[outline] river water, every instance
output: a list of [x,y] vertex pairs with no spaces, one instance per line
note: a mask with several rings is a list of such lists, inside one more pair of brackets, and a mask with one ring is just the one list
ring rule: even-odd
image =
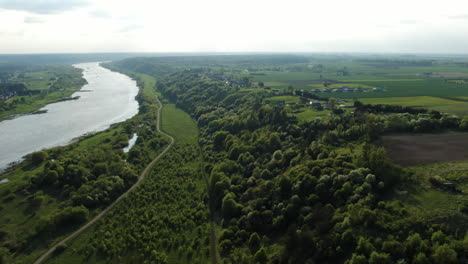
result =
[[84,70],[83,77],[89,82],[81,88],[81,92],[76,92],[71,96],[80,96],[80,99],[49,104],[39,110],[47,110],[47,113],[21,116],[17,118],[0,122],[0,169],[4,169],[12,162],[20,161],[24,155],[43,149],[68,144],[73,139],[86,133],[105,130],[112,124],[126,120],[138,113],[138,104],[135,97],[139,91],[135,81],[122,74],[111,71],[102,67],[97,63],[92,63],[84,63],[73,65]]

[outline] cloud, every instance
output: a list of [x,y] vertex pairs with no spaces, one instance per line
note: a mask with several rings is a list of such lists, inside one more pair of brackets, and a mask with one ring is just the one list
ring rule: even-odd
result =
[[0,0],[0,9],[7,9],[12,10],[27,11],[32,13],[43,14],[48,14],[57,13],[73,9],[79,7],[87,5],[86,0]]
[[24,18],[24,23],[31,24],[38,23],[42,23],[46,21],[42,18],[34,16],[28,16]]
[[393,29],[391,28],[396,28],[396,27],[395,25],[387,24],[376,24],[376,27],[382,28]]
[[141,25],[135,24],[133,24],[122,28],[119,30],[117,31],[120,33],[126,33],[128,32],[137,30],[143,28],[143,26]]
[[417,24],[421,22],[422,21],[417,20],[407,19],[403,20],[400,20],[401,25],[402,24],[406,24],[408,25],[413,24]]
[[110,18],[113,16],[110,13],[104,10],[100,9],[95,9],[97,10],[94,10],[90,12],[90,16],[97,18]]
[[447,18],[451,19],[459,19],[468,20],[468,14],[460,14],[462,15],[450,16]]

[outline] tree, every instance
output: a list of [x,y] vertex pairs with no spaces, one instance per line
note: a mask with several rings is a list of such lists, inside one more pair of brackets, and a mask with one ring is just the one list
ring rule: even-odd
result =
[[260,264],[267,263],[268,259],[268,257],[264,248],[262,246],[255,254],[254,259],[256,263],[262,263]]
[[437,247],[433,255],[432,256],[435,263],[440,264],[453,264],[458,263],[457,260],[457,253],[446,244]]
[[330,110],[334,111],[335,110],[337,101],[336,98],[335,98],[331,97],[333,98],[329,98],[328,102],[329,104]]
[[425,264],[430,263],[428,258],[423,252],[419,252],[413,259],[412,264]]
[[369,264],[389,264],[391,263],[391,259],[389,254],[385,253],[380,253],[375,251],[371,253],[369,260]]
[[264,83],[262,82],[258,82],[258,86],[262,88],[264,87]]
[[236,202],[233,198],[233,194],[229,193],[227,194],[226,194],[222,201],[221,211],[223,215],[224,218],[228,220],[228,219],[235,218],[239,216],[242,208],[242,206]]
[[248,242],[248,246],[252,253],[253,252],[257,252],[259,250],[260,246],[260,241],[261,243],[260,236],[255,232],[253,233],[252,233],[250,237]]
[[345,263],[350,264],[368,264],[366,257],[362,255],[354,254],[353,252],[352,258]]

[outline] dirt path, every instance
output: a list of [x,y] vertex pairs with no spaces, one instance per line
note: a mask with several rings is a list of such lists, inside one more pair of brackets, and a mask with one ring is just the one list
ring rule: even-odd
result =
[[121,200],[128,196],[129,192],[130,193],[139,186],[141,182],[146,176],[148,172],[154,165],[165,153],[169,151],[175,142],[174,138],[160,130],[160,117],[163,106],[158,97],[156,99],[159,105],[159,109],[157,119],[157,131],[162,134],[170,138],[170,142],[168,146],[154,159],[151,162],[144,170],[140,175],[136,183],[107,207],[101,212],[88,222],[73,233],[61,241],[51,248],[38,259],[33,264],[38,264],[42,263],[46,259],[55,251],[58,246],[63,244],[80,234],[100,219],[109,211]]

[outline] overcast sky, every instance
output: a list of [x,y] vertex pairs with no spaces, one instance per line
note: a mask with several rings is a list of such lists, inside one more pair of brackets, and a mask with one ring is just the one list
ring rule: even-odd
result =
[[389,0],[385,1],[373,0],[229,0],[26,0],[0,0],[0,53],[58,53],[91,52],[255,52],[382,52],[405,53],[468,53],[468,0]]

